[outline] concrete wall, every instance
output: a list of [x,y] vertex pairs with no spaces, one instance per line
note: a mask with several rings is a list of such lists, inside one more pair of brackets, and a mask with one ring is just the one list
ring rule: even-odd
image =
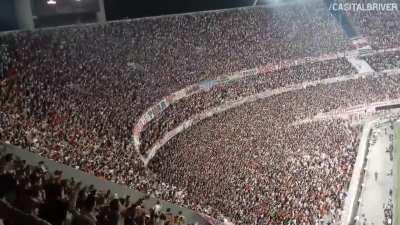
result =
[[31,30],[35,28],[33,18],[31,4],[31,0],[15,0],[15,6],[17,21],[19,30],[20,29],[27,30]]
[[[18,29],[25,30],[31,30],[35,29],[35,25],[34,18],[32,11],[32,9],[31,0],[15,0],[15,12],[17,20],[18,28]],[[106,17],[104,5],[104,0],[98,0],[99,2],[99,6],[100,10],[96,14],[96,23],[105,23],[106,21]]]
[[97,22],[100,23],[105,23],[106,21],[105,9],[104,4],[104,0],[98,0],[99,2],[99,6],[100,10],[101,11],[97,12],[96,16],[97,14]]
[[[63,171],[64,177],[69,178],[74,177],[76,181],[81,181],[85,185],[94,185],[95,188],[99,190],[110,190],[114,193],[117,193],[119,197],[123,197],[127,195],[131,195],[131,200],[134,201],[145,195],[145,194],[128,188],[128,187],[100,179],[96,177],[85,173],[68,166],[64,165],[48,159],[42,158],[35,154],[12,145],[4,144],[0,144],[0,151],[12,154],[24,160],[26,160],[27,164],[33,165],[37,165],[39,161],[43,161],[47,166],[50,172],[54,172],[55,170],[59,170]],[[188,223],[193,223],[198,222],[198,224],[203,225],[208,224],[203,218],[193,211],[189,209],[180,207],[164,201],[160,201],[162,204],[162,209],[171,208],[171,212],[176,214],[180,211],[182,211],[186,218]],[[153,206],[158,199],[151,198],[151,199],[145,201],[144,205],[149,208]]]
[[393,141],[394,157],[395,158],[394,165],[394,199],[393,204],[394,202],[393,210],[393,214],[394,224],[399,225],[400,225],[400,216],[399,218],[400,213],[399,208],[400,210],[400,204],[399,200],[400,198],[399,185],[398,187],[399,181],[399,177],[400,173],[399,169],[400,169],[399,165],[400,161],[400,140],[397,139],[400,137],[400,119],[394,123],[394,137]]
[[364,170],[367,160],[366,156],[368,152],[370,135],[371,135],[372,129],[375,123],[373,122],[369,122],[364,125],[361,138],[355,163],[352,176],[345,201],[341,217],[341,225],[349,225],[353,224],[354,218],[357,211],[359,205],[358,200],[360,196],[361,192],[361,186],[363,179],[365,171]]

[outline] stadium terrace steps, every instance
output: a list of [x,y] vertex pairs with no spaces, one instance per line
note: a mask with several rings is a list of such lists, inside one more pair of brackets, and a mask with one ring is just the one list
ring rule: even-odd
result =
[[[322,80],[307,82],[289,86],[261,92],[254,95],[242,97],[234,101],[229,101],[222,104],[214,108],[209,109],[199,114],[193,115],[190,119],[183,122],[178,126],[174,129],[168,132],[160,139],[148,150],[148,155],[143,161],[146,167],[152,159],[160,148],[164,146],[167,142],[180,133],[183,132],[199,122],[205,119],[221,113],[234,108],[241,106],[246,103],[253,102],[263,99],[267,98],[284,93],[295,91],[322,84],[326,85],[340,82],[344,82],[361,78],[368,76],[374,77],[378,75],[375,73],[365,73],[361,74],[349,75],[346,76],[330,78]],[[383,72],[379,73],[379,75],[387,74],[395,76],[400,76],[400,70],[390,70]],[[396,101],[398,100],[392,100],[389,102]],[[374,103],[370,103],[374,106],[375,106]],[[381,102],[376,104],[382,104]],[[383,104],[387,104],[385,101]]]
[[[145,111],[140,117],[138,121],[134,126],[132,136],[133,134],[133,146],[135,150],[144,164],[147,165],[148,163],[154,155],[152,150],[150,155],[144,155],[140,152],[141,142],[141,132],[149,122],[158,117],[170,106],[180,100],[191,96],[203,91],[209,91],[212,87],[225,84],[233,81],[243,79],[247,77],[255,76],[263,73],[277,71],[297,65],[316,62],[320,62],[345,57],[357,70],[361,74],[375,72],[364,59],[359,58],[359,51],[355,50],[346,52],[328,55],[324,55],[319,57],[309,57],[301,59],[289,60],[277,65],[275,64],[269,64],[252,69],[240,71],[218,77],[214,80],[206,80],[197,84],[191,85],[165,97],[155,104],[147,109]],[[400,48],[395,48],[391,49],[385,49],[369,51],[364,55],[369,55],[380,54],[386,52],[396,52]]]

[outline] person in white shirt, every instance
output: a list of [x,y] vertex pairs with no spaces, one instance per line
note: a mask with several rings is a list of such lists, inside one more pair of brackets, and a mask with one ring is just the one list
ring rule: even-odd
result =
[[162,207],[159,201],[157,201],[155,205],[154,204],[153,208],[155,215],[159,215]]

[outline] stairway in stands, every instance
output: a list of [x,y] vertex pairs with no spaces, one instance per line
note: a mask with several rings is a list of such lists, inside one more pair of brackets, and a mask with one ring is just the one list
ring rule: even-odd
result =
[[364,55],[369,53],[372,49],[368,42],[368,40],[357,32],[357,31],[351,23],[344,11],[339,10],[335,10],[335,7],[332,7],[333,4],[337,4],[339,2],[336,0],[324,0],[325,3],[329,11],[335,18],[345,34],[350,40],[350,41],[356,50],[348,52],[348,55],[346,55],[346,59],[352,64],[354,68],[356,68],[359,73],[374,72],[372,68],[366,61],[361,58]]

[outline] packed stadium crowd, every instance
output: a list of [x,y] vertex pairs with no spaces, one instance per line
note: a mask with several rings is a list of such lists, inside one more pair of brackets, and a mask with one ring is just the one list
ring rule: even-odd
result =
[[8,69],[8,65],[10,61],[10,56],[8,55],[8,51],[6,51],[6,47],[7,45],[3,43],[0,43],[0,79],[2,79],[6,76],[6,72]]
[[63,177],[63,172],[58,170],[53,173],[49,172],[45,164],[41,162],[37,165],[28,165],[25,161],[13,156],[12,154],[6,154],[0,153],[0,224],[11,225],[64,225],[68,224],[73,225],[135,225],[139,224],[144,225],[181,225],[185,224],[185,218],[181,212],[176,215],[172,214],[170,209],[163,209],[159,201],[150,210],[144,207],[143,202],[147,200],[148,196],[141,198],[136,201],[131,201],[130,196],[120,197],[109,190],[103,191],[95,189],[93,185],[85,186],[80,182],[73,178],[67,179]]
[[[213,119],[213,124],[207,122],[204,128],[200,128],[183,135],[185,139],[177,139],[170,145],[183,148],[176,152],[171,148],[164,149],[160,157],[166,157],[170,162],[160,165],[156,162],[151,166],[164,177],[167,172],[175,171],[173,176],[167,179],[171,182],[185,184],[186,198],[190,200],[194,209],[202,210],[199,206],[211,206],[205,211],[217,217],[221,214],[231,219],[238,224],[276,224],[284,222],[298,224],[313,224],[319,220],[325,219],[329,222],[334,222],[338,217],[344,195],[343,191],[348,182],[354,160],[357,133],[345,133],[346,129],[341,123],[336,121],[320,124],[308,124],[292,128],[277,129],[275,124],[270,132],[267,128],[250,131],[248,121],[238,122],[238,118],[233,118],[233,124],[227,125],[225,116]],[[190,155],[185,153],[188,148],[195,149]],[[208,133],[203,130],[208,128],[213,128]],[[213,177],[212,181],[206,178]],[[325,138],[327,136],[334,138]]]
[[393,204],[392,200],[390,200],[387,205],[384,206],[384,214],[385,218],[383,222],[384,225],[392,225],[393,223],[394,218],[393,215]]
[[[177,137],[159,151],[149,165],[163,180],[184,188],[184,198],[191,207],[200,210],[199,206],[210,205],[210,212],[215,216],[222,214],[234,219],[238,224],[249,224],[262,218],[277,223],[292,219],[307,224],[312,224],[330,214],[336,216],[340,205],[339,197],[343,194],[350,178],[355,153],[357,132],[345,132],[347,128],[339,121],[306,124],[298,126],[289,126],[294,122],[323,112],[355,105],[383,100],[400,96],[399,76],[390,77],[384,75],[380,77],[365,78],[329,85],[320,85],[292,93],[287,93],[242,107],[213,117]],[[300,156],[311,150],[310,160],[317,160],[332,151],[332,156],[325,158],[328,162],[317,164],[322,167],[318,170],[309,165],[299,168],[295,167],[305,159]],[[304,189],[309,190],[308,195],[300,205],[306,207],[299,210],[296,204],[286,204],[289,198],[298,199],[301,194],[295,193]],[[321,188],[311,181],[307,181],[307,185],[301,182],[309,175],[313,178],[321,177],[318,183],[328,184],[335,189]],[[339,180],[335,180],[340,173],[334,176],[323,174],[327,171],[340,171],[347,168]],[[337,204],[326,206],[329,198],[337,199]],[[319,191],[326,192],[316,202],[315,197]],[[285,193],[286,185],[293,188],[294,193]],[[282,193],[286,194],[274,198],[273,193]],[[343,131],[347,139],[339,139]],[[328,150],[335,147],[347,150]],[[265,200],[261,197],[264,193],[268,193]],[[255,170],[254,164],[262,167]],[[257,204],[266,205],[259,209]],[[343,164],[332,163],[338,160]],[[263,183],[263,178],[269,184]],[[213,177],[212,181],[207,179]]]
[[[329,85],[320,85],[291,93],[284,94],[222,114],[198,124],[194,129],[175,138],[162,149],[151,162],[148,169],[144,168],[131,143],[132,128],[142,112],[161,98],[188,85],[235,71],[274,62],[343,51],[350,48],[340,28],[323,4],[311,3],[313,10],[307,10],[307,6],[293,5],[271,9],[261,7],[118,22],[101,25],[94,25],[0,35],[0,42],[8,44],[0,52],[11,60],[4,67],[7,78],[1,80],[0,129],[0,141],[25,147],[43,156],[117,183],[125,184],[140,191],[207,213],[215,217],[225,216],[239,224],[253,224],[291,222],[311,224],[321,219],[336,220],[350,176],[355,156],[358,128],[348,128],[341,120],[290,126],[291,122],[335,109],[400,96],[398,75],[366,78]],[[226,101],[265,90],[306,81],[351,74],[356,72],[344,58],[331,61],[299,66],[221,86],[184,100],[166,110],[161,118],[148,125],[142,135],[145,144],[142,153],[162,134],[190,116]],[[385,65],[386,57],[372,59]],[[14,206],[4,203],[15,213]]]
[[[2,80],[1,110],[2,126],[1,140],[27,147],[41,155],[120,183],[134,183],[144,192],[148,173],[140,169],[141,163],[131,149],[130,142],[132,127],[138,117],[145,109],[163,96],[202,79],[215,77],[228,72],[269,62],[339,51],[345,49],[347,44],[338,25],[323,6],[312,5],[316,10],[309,14],[319,21],[308,27],[309,21],[304,15],[309,12],[302,6],[281,7],[276,9],[254,8],[136,20],[110,23],[106,25],[94,25],[28,32],[12,33],[0,36],[1,42],[7,45],[6,50],[11,59],[7,67],[7,81]],[[115,155],[124,158],[130,169],[115,160]],[[127,65],[132,62],[138,64],[144,69],[134,70]],[[318,35],[311,37],[304,30]],[[6,51],[2,47],[2,54]]]
[[[20,33],[15,38],[12,34],[1,37],[2,42],[11,43],[10,50],[13,59],[22,62],[27,61],[31,64],[30,68],[16,68],[14,61],[12,67],[20,72],[40,73],[46,67],[54,66],[62,76],[69,77],[78,74],[90,72],[93,78],[97,79],[102,76],[116,76],[129,74],[125,65],[133,62],[145,72],[145,77],[135,73],[131,76],[135,81],[136,94],[140,95],[142,103],[147,107],[147,100],[151,103],[162,96],[203,79],[209,79],[224,74],[273,62],[279,62],[284,59],[294,59],[342,51],[348,48],[348,42],[335,20],[329,13],[324,4],[310,3],[314,10],[310,11],[303,6],[290,6],[271,9],[261,7],[184,15],[116,22],[105,25],[92,25],[50,30]],[[93,83],[85,76],[86,83]],[[51,75],[56,72],[48,71]],[[307,35],[312,32],[314,36]]]
[[400,68],[400,51],[396,51],[392,52],[389,52],[378,54],[362,57],[373,69],[377,71],[388,70],[398,68]]
[[365,3],[396,4],[397,9],[393,10],[347,10],[346,12],[349,16],[352,23],[359,31],[363,36],[367,38],[371,46],[376,49],[387,48],[395,48],[400,46],[400,38],[399,34],[400,24],[396,21],[399,21],[400,17],[400,5],[398,1],[388,0],[382,0],[378,2],[371,0],[359,0],[355,1],[349,0],[338,0],[338,2],[349,3],[363,3],[365,8]]
[[297,65],[292,67],[245,78],[215,86],[210,90],[183,99],[172,105],[163,111],[161,115],[148,123],[143,129],[141,136],[141,153],[146,154],[146,149],[148,149],[167,132],[171,130],[192,116],[219,105],[224,102],[238,99],[238,98],[256,94],[263,91],[283,87],[308,81],[312,81],[341,76],[354,74],[357,72],[345,58],[339,58],[333,60]]

